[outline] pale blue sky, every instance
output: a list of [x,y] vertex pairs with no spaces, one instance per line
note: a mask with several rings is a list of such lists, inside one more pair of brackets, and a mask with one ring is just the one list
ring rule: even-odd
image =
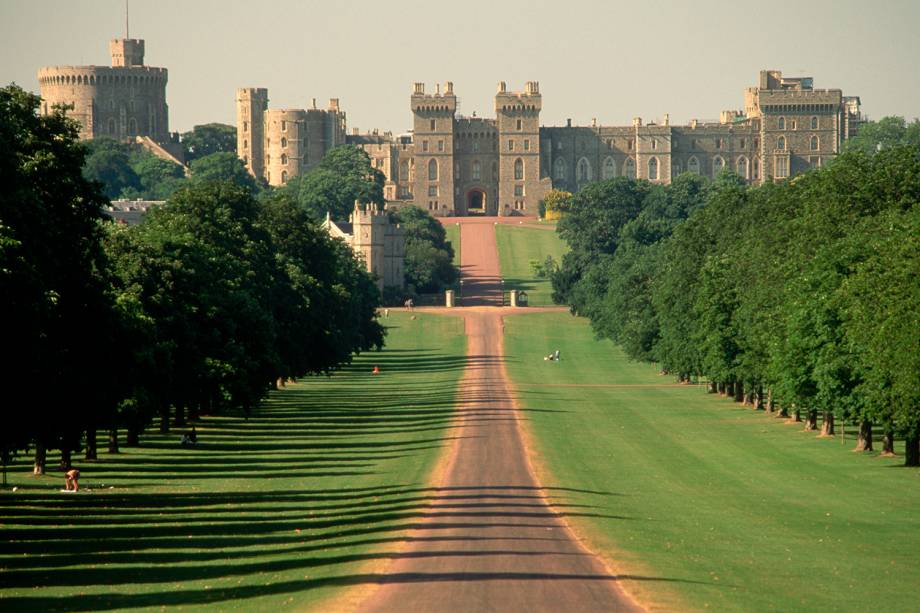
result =
[[[776,68],[791,76],[811,75],[817,88],[841,88],[846,95],[861,95],[863,110],[873,118],[890,115],[920,116],[920,80],[916,64],[920,56],[920,1],[880,0],[871,3],[846,0],[773,0],[766,2],[571,0],[468,0],[452,3],[429,0],[348,1],[278,0],[131,0],[131,36],[146,39],[147,64],[169,68],[170,128],[180,132],[207,121],[235,122],[234,91],[241,86],[268,87],[271,107],[307,107],[314,96],[322,106],[332,97],[339,97],[351,127],[404,131],[411,127],[408,100],[413,81],[453,81],[464,114],[491,115],[496,82],[506,80],[510,89],[522,89],[524,80],[539,80],[544,99],[543,124],[563,124],[567,118],[586,126],[595,117],[605,125],[628,125],[634,115],[651,120],[669,112],[673,123],[717,118],[720,110],[743,107],[742,89],[756,83],[759,69]],[[108,40],[124,35],[124,0],[0,0],[0,84],[14,82],[37,92],[36,69],[46,64],[109,64]]]

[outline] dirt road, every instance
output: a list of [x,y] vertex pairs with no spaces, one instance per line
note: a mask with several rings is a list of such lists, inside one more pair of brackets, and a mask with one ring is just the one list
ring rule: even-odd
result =
[[[565,496],[563,489],[545,492],[537,483],[531,471],[503,364],[501,309],[473,308],[457,310],[464,315],[468,360],[461,388],[454,444],[421,527],[414,532],[411,547],[386,569],[381,584],[360,607],[361,611],[387,612],[586,611],[640,611],[618,587],[614,576],[576,541],[561,519],[568,507],[557,502]],[[499,272],[493,224],[462,225],[462,262],[467,272],[484,275],[471,285],[484,293],[474,298],[489,305],[495,288],[488,281]],[[605,512],[601,509],[567,509],[572,512]],[[552,506],[543,498],[546,492],[558,505]]]

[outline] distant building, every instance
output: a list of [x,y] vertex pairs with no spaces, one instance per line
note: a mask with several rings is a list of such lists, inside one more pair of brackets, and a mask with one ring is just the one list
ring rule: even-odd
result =
[[128,200],[122,199],[113,201],[103,210],[117,223],[127,225],[136,225],[140,223],[147,212],[151,209],[164,204],[166,201],[138,200]]
[[347,222],[334,222],[328,214],[323,226],[332,237],[344,240],[365,263],[368,272],[376,277],[378,287],[382,292],[385,287],[404,288],[405,234],[398,224],[392,223],[386,211],[377,209],[375,204],[362,204],[356,201],[354,210]]
[[166,100],[167,68],[144,66],[145,41],[138,39],[114,39],[110,42],[111,66],[53,66],[39,68],[38,73],[43,114],[48,114],[55,105],[66,105],[74,107],[67,114],[80,124],[80,137],[85,139],[108,137],[119,140],[131,140],[146,146],[162,157],[168,156],[181,163],[182,151],[177,134],[169,133],[168,106]]
[[[667,114],[658,122],[645,122],[637,116],[630,126],[571,126],[540,126],[542,100],[538,82],[527,82],[523,92],[508,91],[503,81],[495,96],[495,119],[457,115],[458,101],[450,81],[427,95],[423,83],[416,83],[409,101],[414,118],[412,133],[393,137],[392,132],[348,133],[343,142],[363,148],[386,177],[385,198],[396,206],[412,204],[439,216],[536,214],[540,200],[551,187],[574,192],[593,181],[623,176],[666,184],[684,171],[714,177],[724,170],[732,170],[752,184],[784,179],[825,163],[840,152],[843,141],[855,134],[861,121],[859,97],[843,95],[840,89],[814,89],[812,77],[784,78],[780,71],[761,71],[759,84],[744,91],[744,110],[722,111],[718,120],[694,120],[683,126],[671,125]],[[318,136],[284,137],[278,118],[258,120],[259,130],[266,130],[266,137],[256,138],[254,115],[237,123],[240,139],[250,132],[248,153],[240,152],[256,176],[262,176],[259,164],[271,167],[271,184],[281,184],[317,163],[325,151],[339,143],[345,128],[345,117],[336,103],[327,113]],[[267,109],[267,90],[242,90],[258,93],[260,108]],[[264,152],[253,148],[258,141]]]

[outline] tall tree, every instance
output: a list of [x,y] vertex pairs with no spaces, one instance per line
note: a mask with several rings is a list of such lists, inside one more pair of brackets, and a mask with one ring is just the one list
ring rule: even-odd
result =
[[188,164],[197,159],[216,153],[222,152],[237,153],[237,131],[234,126],[218,123],[210,123],[196,126],[190,131],[183,133],[180,140],[185,154],[185,162]]

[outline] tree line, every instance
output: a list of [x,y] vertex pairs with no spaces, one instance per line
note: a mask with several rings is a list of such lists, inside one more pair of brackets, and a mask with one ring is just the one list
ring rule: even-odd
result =
[[197,178],[179,187],[137,227],[118,226],[107,219],[105,185],[84,176],[88,148],[78,140],[77,126],[60,110],[40,117],[38,97],[11,85],[0,90],[0,256],[0,314],[6,358],[0,377],[4,397],[0,449],[4,469],[16,452],[34,446],[37,473],[43,471],[48,450],[60,449],[62,465],[69,467],[72,453],[84,447],[88,460],[97,457],[96,431],[109,431],[108,449],[118,452],[120,430],[127,433],[127,444],[137,444],[143,429],[158,419],[163,432],[202,414],[252,410],[279,381],[333,370],[349,362],[355,353],[383,346],[385,330],[375,318],[380,296],[374,281],[347,245],[328,236],[308,210],[283,191],[257,195],[252,183]]
[[873,428],[881,429],[883,453],[893,453],[895,437],[904,437],[906,465],[920,466],[920,134],[920,122],[889,118],[865,125],[833,162],[787,181],[751,187],[729,172],[712,181],[685,173],[666,186],[621,178],[591,184],[563,201],[558,231],[572,249],[552,271],[554,300],[589,318],[596,335],[616,341],[632,359],[654,362],[683,381],[705,376],[711,389],[745,404],[804,423],[807,429],[833,435],[839,419],[858,427],[857,450],[873,450]]

